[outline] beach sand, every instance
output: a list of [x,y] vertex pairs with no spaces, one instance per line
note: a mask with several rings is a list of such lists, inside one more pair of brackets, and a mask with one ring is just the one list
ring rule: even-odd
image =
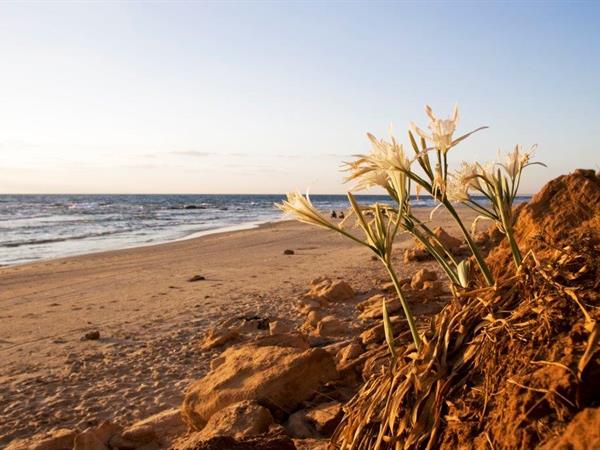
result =
[[[186,386],[206,372],[209,362],[219,351],[200,351],[197,345],[202,332],[225,318],[255,316],[272,320],[284,319],[299,325],[304,320],[294,308],[294,300],[305,292],[310,281],[320,276],[344,279],[362,296],[388,280],[383,270],[367,249],[327,231],[291,221],[264,224],[254,229],[217,234],[159,245],[78,256],[0,269],[0,412],[0,446],[16,438],[57,428],[94,425],[105,419],[126,423],[180,404]],[[397,266],[399,277],[410,277],[419,267],[434,268],[432,262],[403,264],[401,251],[414,243],[405,235],[399,235]],[[432,226],[440,225],[457,237],[458,231],[446,213],[435,214]],[[100,340],[81,340],[89,331],[99,331]],[[195,282],[187,281],[196,274],[206,278]],[[419,210],[416,215],[426,218],[429,210]],[[286,249],[294,250],[294,255],[283,255]]]

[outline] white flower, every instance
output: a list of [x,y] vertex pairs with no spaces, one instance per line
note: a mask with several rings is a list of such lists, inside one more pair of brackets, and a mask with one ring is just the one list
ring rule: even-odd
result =
[[398,144],[392,135],[390,143],[382,139],[378,140],[374,135],[367,133],[367,135],[372,144],[371,153],[364,158],[368,159],[374,165],[387,170],[391,169],[404,170],[408,170],[410,166],[410,162],[406,155],[402,144]]
[[410,162],[406,155],[402,145],[397,143],[397,141],[392,137],[390,142],[378,139],[369,132],[367,135],[372,144],[371,153],[364,155],[358,155],[358,159],[352,162],[346,164],[346,170],[351,174],[347,177],[346,181],[356,180],[355,190],[362,190],[374,186],[380,186],[387,189],[394,188],[394,185],[390,179],[390,174],[396,177],[392,172],[400,172],[409,170],[410,166]]
[[480,127],[470,132],[455,139],[452,138],[459,121],[459,114],[458,105],[454,106],[452,114],[448,119],[440,119],[435,116],[430,106],[426,105],[425,110],[430,119],[428,127],[431,132],[427,133],[413,123],[411,123],[412,131],[433,144],[433,148],[445,153],[451,148],[474,133],[488,127]]
[[305,198],[300,192],[290,192],[286,194],[288,200],[284,200],[281,204],[275,203],[275,206],[285,213],[293,215],[298,221],[330,229],[335,228],[314,206],[311,202],[308,193]]
[[516,145],[512,152],[508,153],[505,164],[500,164],[507,172],[512,179],[515,180],[523,168],[529,165],[530,161],[535,149],[535,146],[532,146],[528,152],[522,152],[521,145]]
[[428,127],[431,131],[431,135],[425,132],[413,123],[412,125],[413,131],[426,140],[432,142],[436,148],[445,153],[453,144],[452,138],[459,120],[459,114],[458,105],[455,105],[451,116],[447,119],[440,119],[435,116],[430,106],[427,105],[425,110],[430,119],[430,122]]

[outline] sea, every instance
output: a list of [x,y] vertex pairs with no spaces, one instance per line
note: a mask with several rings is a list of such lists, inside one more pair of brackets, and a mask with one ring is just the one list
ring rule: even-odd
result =
[[[14,265],[79,254],[149,245],[221,232],[255,227],[261,224],[284,219],[283,215],[273,204],[284,199],[284,195],[0,195],[0,266]],[[311,195],[312,202],[319,209],[325,212],[346,210],[349,206],[346,195]],[[385,202],[390,197],[371,195],[357,196],[359,201],[364,203]],[[421,197],[413,200],[414,207],[432,207],[433,203],[430,197]]]

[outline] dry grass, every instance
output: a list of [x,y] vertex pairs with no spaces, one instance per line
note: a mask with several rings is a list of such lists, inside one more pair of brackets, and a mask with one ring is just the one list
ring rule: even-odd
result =
[[344,419],[332,437],[330,449],[427,449],[468,444],[472,447],[510,448],[515,443],[535,445],[552,437],[579,409],[597,399],[598,393],[589,391],[589,371],[596,372],[598,367],[600,261],[598,248],[589,245],[578,249],[568,248],[557,250],[542,263],[529,253],[518,273],[498,280],[495,286],[468,291],[456,291],[453,299],[436,318],[425,337],[422,350],[417,353],[411,344],[398,351],[396,363],[380,374],[369,379],[354,398],[346,406]]

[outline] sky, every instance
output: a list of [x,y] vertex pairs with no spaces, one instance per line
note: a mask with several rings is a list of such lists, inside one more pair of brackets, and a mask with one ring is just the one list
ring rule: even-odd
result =
[[339,164],[369,150],[366,131],[385,138],[392,124],[397,139],[408,147],[406,131],[411,120],[426,128],[425,103],[443,117],[458,103],[462,118],[457,134],[484,125],[490,126],[450,151],[452,163],[490,160],[520,144],[526,147],[537,143],[536,158],[548,167],[531,167],[523,179],[521,193],[535,193],[547,180],[580,167],[600,170],[600,26],[600,7],[592,2],[402,2],[247,1],[241,2],[66,2],[0,2],[0,193],[275,193],[308,188],[314,193],[344,193],[347,189]]

